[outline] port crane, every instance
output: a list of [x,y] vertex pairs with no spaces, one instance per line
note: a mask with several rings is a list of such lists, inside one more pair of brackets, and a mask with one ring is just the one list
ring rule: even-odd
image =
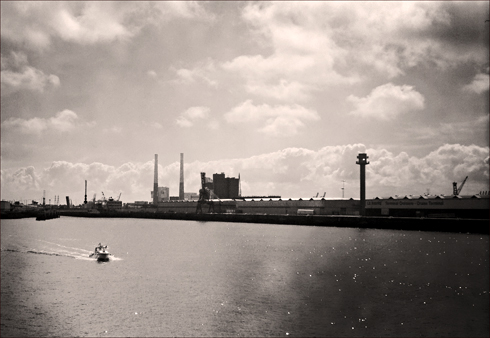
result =
[[121,192],[118,197],[117,200],[118,201],[119,201],[121,196],[122,192]]
[[203,204],[207,204],[209,205],[208,214],[212,210],[214,213],[214,206],[213,201],[210,200],[211,192],[208,188],[205,187],[205,174],[206,173],[202,172],[200,173],[201,177],[201,188],[199,191],[199,198],[197,204],[196,210],[196,214],[202,214],[202,206]]
[[457,186],[457,182],[453,182],[453,195],[457,196],[458,195],[459,195],[465,183],[468,178],[468,176],[467,175],[459,187]]

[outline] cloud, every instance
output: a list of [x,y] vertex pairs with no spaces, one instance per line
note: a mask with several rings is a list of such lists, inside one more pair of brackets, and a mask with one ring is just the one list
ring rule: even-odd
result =
[[142,121],[143,126],[148,126],[155,129],[163,129],[163,127],[160,123],[156,122],[150,122]]
[[154,70],[149,70],[148,72],[147,70],[147,75],[152,78],[157,78],[158,75],[157,74]]
[[473,80],[470,84],[465,85],[463,88],[464,91],[473,92],[480,94],[484,92],[489,90],[489,88],[490,78],[488,73],[478,73],[480,74],[476,74]]
[[[15,187],[20,192],[27,190],[35,190],[39,191],[40,187],[40,176],[35,172],[35,168],[31,166],[26,167],[15,170],[2,170],[2,174],[1,177],[2,181],[2,185]],[[16,198],[19,199],[19,197]]]
[[173,18],[203,19],[212,20],[213,16],[206,11],[198,2],[184,2],[8,2],[2,3],[1,38],[34,49],[44,49],[50,47],[54,38],[80,44],[87,44],[104,43],[119,40],[127,40],[139,33],[145,25],[161,25]]
[[109,128],[103,128],[102,132],[103,131],[105,133],[110,133],[121,134],[123,132],[123,128],[120,126],[113,126]]
[[[290,102],[309,100],[315,91],[351,84],[376,76],[390,79],[404,75],[406,71],[415,66],[449,68],[465,62],[479,65],[487,63],[488,47],[481,43],[484,34],[480,26],[488,14],[488,8],[483,3],[399,2],[256,2],[245,5],[241,17],[251,29],[262,50],[267,51],[260,54],[242,55],[222,64],[222,70],[241,76],[245,81],[245,89],[252,94]],[[466,17],[481,18],[469,22]]]
[[59,87],[61,81],[57,75],[47,75],[40,70],[33,67],[28,64],[27,56],[21,52],[11,52],[9,56],[1,56],[1,92],[2,96],[6,96],[14,92],[22,90],[28,90],[40,92],[43,92],[45,88]]
[[488,164],[488,147],[481,147],[474,145],[466,146],[458,144],[445,144],[422,158],[411,157],[404,152],[395,155],[385,150],[372,152],[371,161],[368,171],[371,182],[384,186],[387,192],[391,189],[399,194],[423,194],[424,186],[433,193],[444,194],[452,194],[452,181],[461,181],[469,175],[466,192],[470,194],[477,193],[481,190],[485,190],[485,185],[488,186],[489,175]]
[[78,114],[70,110],[66,109],[58,113],[53,117],[47,118],[41,118],[35,117],[30,119],[14,118],[10,118],[6,120],[1,124],[2,130],[9,131],[18,131],[25,134],[35,134],[39,135],[45,131],[51,130],[61,132],[69,132],[80,126],[90,127],[96,122],[88,123],[79,122]]
[[205,9],[198,1],[165,1],[161,2],[155,2],[155,8],[159,9],[161,13],[165,16],[169,16],[187,18],[193,18],[207,20],[214,20],[215,17],[214,14],[207,11]]
[[250,123],[259,126],[257,131],[274,136],[293,136],[299,133],[301,129],[305,127],[305,121],[316,121],[321,119],[316,111],[308,109],[299,105],[285,105],[269,106],[268,104],[254,105],[252,100],[248,100],[235,107],[224,115],[225,120],[229,123],[235,124],[242,123]]
[[[461,182],[465,177],[469,176],[462,194],[474,194],[488,189],[489,179],[489,148],[474,145],[446,144],[422,157],[411,156],[406,151],[395,154],[385,149],[371,149],[360,143],[351,145],[327,146],[317,150],[302,148],[288,148],[247,158],[241,158],[204,162],[197,161],[185,163],[185,184],[187,192],[198,192],[200,185],[200,172],[205,172],[207,177],[212,177],[213,173],[225,173],[227,177],[242,177],[242,195],[280,195],[285,198],[296,197],[313,197],[318,192],[326,192],[326,197],[336,198],[341,197],[341,188],[344,180],[346,197],[359,198],[359,167],[356,163],[358,153],[363,152],[368,154],[370,163],[366,168],[367,197],[402,195],[423,195],[429,188],[432,194],[452,194],[452,181]],[[153,159],[143,163],[128,162],[118,167],[96,162],[90,164],[61,161],[53,162],[49,167],[39,170],[32,167],[13,169],[2,169],[2,197],[8,200],[41,197],[43,188],[49,194],[69,196],[77,203],[83,203],[84,187],[84,179],[88,180],[89,199],[96,192],[99,197],[102,190],[107,197],[117,197],[122,191],[122,199],[125,203],[140,200],[149,201],[153,180]],[[172,196],[179,190],[179,161],[165,166],[159,166],[159,186],[169,186]]]
[[351,95],[346,99],[354,104],[355,109],[350,113],[361,117],[372,118],[383,120],[391,120],[402,114],[410,113],[424,108],[424,97],[411,86],[405,85],[401,86],[397,86],[391,83],[387,83],[387,84],[376,87],[367,97],[361,98]]
[[192,127],[196,122],[200,120],[204,120],[208,118],[210,109],[207,107],[192,107],[190,108],[189,108],[180,115],[176,120],[177,125],[181,127],[186,127],[184,128]]
[[217,76],[217,71],[215,65],[213,61],[209,59],[205,60],[205,61],[198,63],[195,67],[191,69],[170,67],[171,71],[175,72],[177,78],[176,80],[178,83],[191,84],[198,82],[202,82],[210,86],[215,87],[218,85],[218,81],[212,78]]
[[410,138],[416,140],[429,141],[438,140],[438,142],[449,143],[458,142],[470,142],[475,139],[475,136],[483,135],[487,140],[489,128],[489,114],[473,119],[466,119],[465,121],[451,122],[441,122],[435,126],[428,126],[426,125],[415,128],[408,127],[405,131]]

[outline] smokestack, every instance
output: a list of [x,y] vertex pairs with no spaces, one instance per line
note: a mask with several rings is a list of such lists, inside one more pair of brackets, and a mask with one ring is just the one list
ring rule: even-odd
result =
[[180,153],[180,175],[179,194],[179,200],[184,200],[184,168],[183,160],[184,154],[182,153]]
[[84,200],[84,204],[87,204],[87,180],[85,180],[85,191]]
[[67,207],[70,208],[70,203],[69,196],[66,196],[66,199]]
[[153,199],[153,203],[156,207],[158,203],[158,156],[159,155],[155,154],[155,159],[154,176]]

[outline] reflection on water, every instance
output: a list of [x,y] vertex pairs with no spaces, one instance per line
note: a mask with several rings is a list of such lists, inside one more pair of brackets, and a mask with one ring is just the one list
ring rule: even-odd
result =
[[[306,336],[488,336],[489,298],[488,236],[464,234],[308,227],[279,225],[173,221],[165,220],[62,218],[41,223],[30,220],[4,220],[1,225],[1,336]],[[98,263],[88,256],[98,242],[107,244],[113,256],[109,262]]]

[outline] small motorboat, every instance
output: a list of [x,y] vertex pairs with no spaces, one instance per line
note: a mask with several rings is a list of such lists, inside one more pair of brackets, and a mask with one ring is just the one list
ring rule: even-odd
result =
[[106,246],[102,246],[99,242],[99,245],[95,248],[94,252],[89,255],[89,257],[93,257],[97,259],[97,261],[108,261],[110,256],[112,255],[107,249],[107,244]]

